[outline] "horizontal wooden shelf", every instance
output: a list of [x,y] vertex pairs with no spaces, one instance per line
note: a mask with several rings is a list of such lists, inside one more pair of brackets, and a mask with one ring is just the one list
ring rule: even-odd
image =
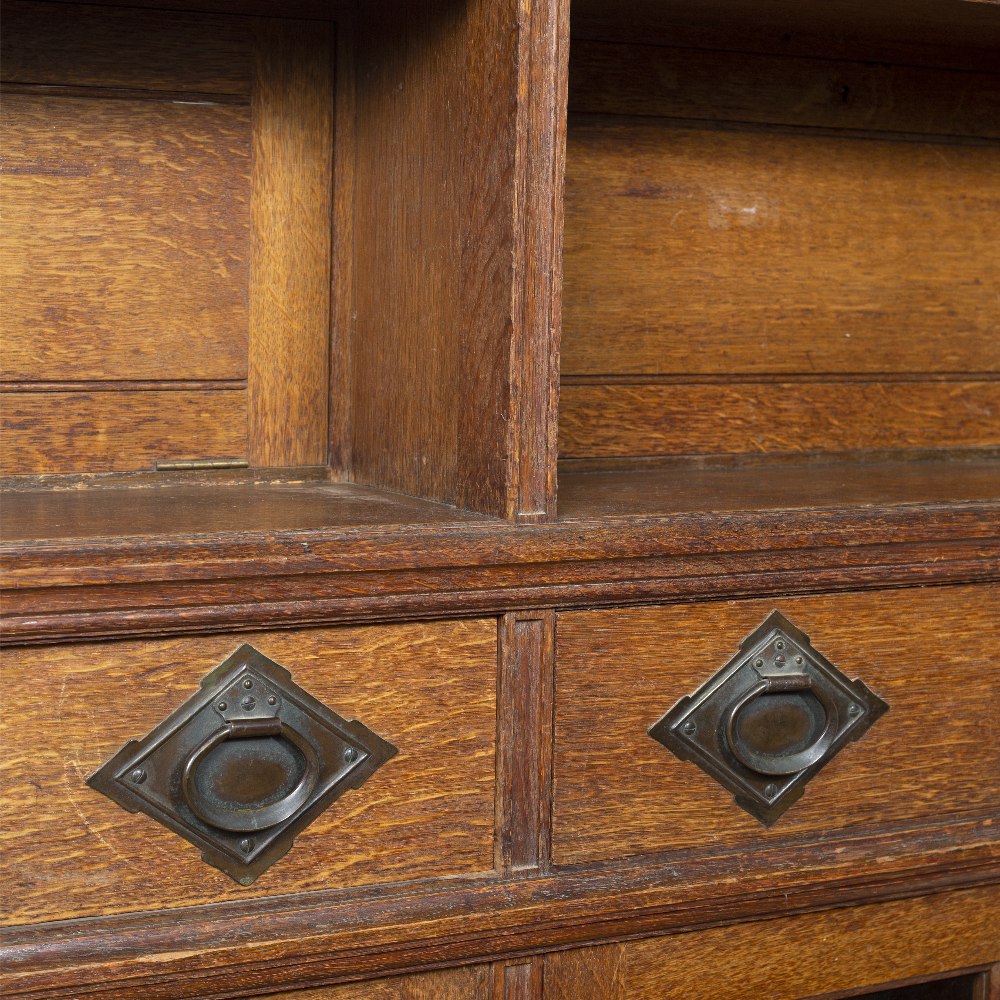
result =
[[665,602],[697,598],[966,582],[1000,577],[1000,460],[996,461],[836,464],[772,463],[748,467],[579,473],[562,477],[560,519],[528,525],[475,515],[453,507],[361,486],[316,482],[11,491],[3,505],[4,632],[8,641],[41,642],[122,635],[206,632],[230,629],[498,613],[519,609]]
[[[128,539],[137,544],[194,539],[210,544],[213,537],[220,545],[238,535],[243,541],[279,539],[292,533],[320,534],[332,541],[346,533],[356,536],[394,529],[430,530],[455,529],[456,539],[474,529],[532,536],[539,532],[445,504],[360,485],[322,481],[240,482],[237,476],[214,485],[202,480],[151,486],[151,476],[111,485],[59,489],[19,487],[3,492],[2,540],[5,552],[60,547],[72,541],[102,549],[103,543]],[[681,463],[652,468],[564,473],[560,476],[558,519],[547,528],[557,538],[561,522],[588,522],[596,532],[607,518],[669,519],[677,515],[701,515],[710,531],[713,514],[723,521],[731,514],[851,510],[859,508],[1000,503],[1000,458],[960,461],[804,462],[780,461],[730,467],[695,467]],[[723,551],[730,546],[722,534],[717,545]]]
[[4,497],[2,538],[5,543],[27,545],[76,540],[83,542],[111,539],[270,535],[275,533],[327,531],[333,533],[386,529],[392,527],[462,525],[491,519],[444,504],[363,486],[341,483],[300,481],[296,482],[264,482],[151,486],[146,485],[68,489],[14,489]]
[[658,517],[677,513],[742,512],[870,507],[952,503],[978,503],[1000,500],[1000,460],[919,461],[847,462],[770,462],[736,467],[695,468],[682,464],[639,470],[568,473],[559,478],[559,518],[565,522],[613,517]]

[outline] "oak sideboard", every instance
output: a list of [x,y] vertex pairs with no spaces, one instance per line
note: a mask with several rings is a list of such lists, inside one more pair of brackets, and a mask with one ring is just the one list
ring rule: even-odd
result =
[[1000,993],[1000,7],[992,0],[247,0],[6,0],[1,17],[3,679],[0,992],[18,1000],[222,1000],[797,1000],[854,996],[883,1000],[998,1000]]

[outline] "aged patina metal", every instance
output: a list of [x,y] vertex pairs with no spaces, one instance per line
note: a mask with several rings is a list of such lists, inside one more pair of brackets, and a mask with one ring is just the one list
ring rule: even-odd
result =
[[346,791],[358,787],[398,751],[358,721],[346,721],[294,683],[289,672],[250,645],[243,645],[203,679],[201,689],[140,741],[130,741],[88,779],[88,784],[131,812],[141,811],[199,847],[204,860],[246,886],[288,852],[297,834]]
[[805,784],[849,742],[858,739],[889,707],[861,682],[849,679],[810,645],[809,637],[775,610],[740,646],[740,652],[694,693],[683,698],[649,730],[649,735],[684,760],[691,761],[733,793],[737,804],[769,827],[803,794]]

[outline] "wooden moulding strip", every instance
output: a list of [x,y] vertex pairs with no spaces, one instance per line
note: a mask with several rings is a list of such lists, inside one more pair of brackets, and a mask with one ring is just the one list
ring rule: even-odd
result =
[[[288,589],[289,577],[275,578],[266,589],[287,588],[283,599],[263,600],[240,594],[238,603],[226,599],[235,596],[217,588],[204,594],[195,587],[165,595],[152,588],[135,594],[128,587],[78,588],[66,592],[77,604],[77,611],[50,607],[60,599],[59,589],[27,591],[17,603],[5,595],[4,641],[24,644],[130,636],[242,631],[272,625],[282,627],[478,615],[539,608],[571,609],[603,604],[627,605],[696,599],[729,598],[913,586],[945,585],[1000,579],[1000,558],[994,553],[929,562],[915,555],[894,565],[821,568],[814,565],[793,570],[729,573],[721,564],[717,572],[690,575],[646,566],[648,575],[642,577],[639,565],[619,564],[623,578],[606,581],[530,581],[485,584],[479,589],[451,589],[446,574],[423,574],[409,580],[372,574],[359,588],[355,581],[298,581],[305,586],[342,592],[336,597],[303,596]],[[596,579],[610,564],[597,564],[593,574]]]
[[4,596],[4,630],[7,642],[57,641],[119,635],[165,634],[341,622],[476,615],[534,608],[571,608],[606,603],[622,605],[677,600],[956,583],[1000,579],[1000,543],[985,530],[977,539],[975,529],[988,519],[976,511],[952,530],[916,532],[885,544],[858,539],[846,548],[837,541],[782,549],[765,545],[750,551],[673,553],[636,547],[630,552],[596,551],[540,553],[526,564],[495,548],[491,558],[426,565],[314,567],[294,574],[219,572],[221,564],[177,567],[178,573],[155,575],[165,567],[139,561],[133,569],[149,571],[149,581],[122,579],[118,567],[99,568],[92,563],[86,574],[41,566],[32,568],[27,579],[14,568]]
[[8,587],[61,586],[94,583],[139,583],[152,580],[231,578],[323,572],[458,569],[586,561],[791,550],[813,548],[997,539],[1000,535],[1000,505],[993,501],[979,502],[817,507],[805,510],[734,511],[715,513],[682,513],[645,517],[596,517],[554,524],[514,526],[492,522],[395,526],[352,530],[324,529],[145,536],[11,541],[0,547]]
[[416,968],[524,955],[596,941],[680,932],[741,921],[916,896],[964,887],[968,907],[996,906],[1000,876],[990,818],[942,827],[900,830],[847,840],[793,844],[740,856],[741,883],[718,879],[732,864],[732,857],[677,857],[644,864],[567,869],[549,877],[499,881],[495,876],[411,884],[388,896],[383,886],[360,893],[330,892],[185,909],[183,923],[170,911],[16,928],[2,934],[6,996],[23,1000],[56,997],[124,998],[139,995],[155,1000],[238,995],[241,990],[285,989]]

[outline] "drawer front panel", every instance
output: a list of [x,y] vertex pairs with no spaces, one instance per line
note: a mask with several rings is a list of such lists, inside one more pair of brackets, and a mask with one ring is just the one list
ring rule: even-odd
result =
[[[493,619],[452,623],[429,623],[9,650],[4,654],[4,756],[0,763],[5,807],[0,846],[7,923],[21,923],[178,906],[488,870],[493,867],[496,625]],[[358,719],[399,751],[358,789],[347,792],[300,833],[288,854],[246,889],[204,862],[195,847],[142,814],[129,814],[84,781],[128,740],[143,737],[196,691],[202,678],[245,641],[288,669],[294,682],[347,720]]]
[[[1000,903],[1000,890],[995,887],[801,915],[661,938],[558,952],[545,958],[546,1000],[573,1000],[585,996],[593,1000],[658,1000],[682,997],[686,1000],[790,1000],[876,988],[882,984],[941,976],[950,972],[990,964],[1000,955],[1000,947],[992,917]],[[961,996],[939,984],[939,992],[924,994],[942,998]]]
[[[553,855],[562,864],[703,847],[727,849],[818,835],[845,834],[983,815],[1000,802],[1000,742],[996,726],[998,623],[1000,619],[1000,587],[968,587],[875,592],[572,613],[559,616],[556,723]],[[742,640],[763,622],[774,608],[809,635],[814,648],[851,678],[859,678],[891,707],[858,742],[848,744],[809,782],[804,795],[769,830],[742,810],[713,778],[664,749],[646,733],[679,699],[692,693],[736,653]]]

